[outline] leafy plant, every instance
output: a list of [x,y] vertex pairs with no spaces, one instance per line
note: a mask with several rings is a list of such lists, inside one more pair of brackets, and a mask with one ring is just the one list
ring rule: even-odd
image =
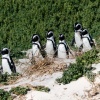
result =
[[4,73],[6,74],[0,74],[0,82],[7,82],[8,76],[9,76],[8,73]]
[[94,82],[96,74],[91,72],[92,71],[87,71],[85,75],[91,82]]
[[47,87],[43,86],[36,86],[35,89],[39,91],[49,92],[51,90]]
[[96,50],[93,50],[89,51],[85,53],[81,56],[76,58],[76,63],[72,64],[71,63],[67,70],[64,71],[63,74],[62,78],[58,78],[57,81],[57,82],[66,84],[70,83],[70,82],[75,80],[79,78],[85,74],[88,76],[90,77],[88,78],[92,81],[94,78],[93,79],[92,74],[88,74],[88,75],[86,73],[91,71],[92,69],[92,67],[88,64],[91,64],[95,62],[97,59],[98,61],[98,55],[97,57],[98,51]]
[[22,87],[18,87],[20,86],[13,88],[10,90],[10,94],[11,93],[18,95],[23,95],[27,94],[28,93],[26,92],[31,90],[27,87],[28,88]]
[[0,100],[13,100],[10,93],[6,91],[5,91],[2,89],[0,89]]
[[[61,33],[65,34],[67,42],[68,42],[69,44],[72,39],[74,34],[74,30],[73,26],[75,22],[79,22],[83,24],[81,25],[86,28],[88,28],[90,34],[98,41],[100,40],[99,38],[100,34],[100,22],[99,24],[100,17],[99,13],[100,11],[99,0],[92,1],[94,0],[81,1],[80,7],[79,5],[80,1],[78,0],[54,0],[47,0],[49,1],[41,0],[17,0],[1,0],[0,3],[0,48],[6,47],[10,48],[13,52],[13,56],[16,57],[20,57],[21,54],[20,51],[26,50],[30,48],[31,48],[31,37],[34,33],[38,33],[40,35],[42,44],[43,43],[45,43],[45,33],[50,30],[53,30],[56,37]],[[55,39],[58,41],[58,38]]]
[[19,73],[13,73],[10,75],[7,73],[3,74],[0,74],[0,83],[5,83],[3,84],[8,85],[8,82],[11,80],[15,80],[19,77]]

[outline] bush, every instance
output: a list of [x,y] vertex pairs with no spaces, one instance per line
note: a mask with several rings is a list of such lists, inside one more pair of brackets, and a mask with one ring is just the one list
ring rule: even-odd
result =
[[[7,47],[11,49],[15,55],[13,55],[19,57],[17,56],[21,55],[20,51],[26,50],[30,48],[31,48],[31,36],[35,33],[39,34],[41,38],[41,42],[44,43],[45,43],[45,33],[50,30],[53,30],[56,37],[61,33],[65,34],[67,42],[69,43],[71,41],[74,34],[74,30],[73,26],[75,22],[81,22],[84,28],[88,28],[89,32],[94,38],[98,39],[100,35],[100,24],[99,22],[100,18],[99,14],[100,11],[99,0],[90,0],[84,1],[84,0],[80,2],[80,0],[57,0],[46,0],[48,1],[42,0],[1,0],[0,3],[0,48]],[[55,39],[58,40],[58,38]]]
[[3,74],[0,74],[0,83],[5,83],[3,84],[8,85],[7,81],[8,82],[12,81],[10,80],[15,80],[19,77],[19,73],[13,73],[10,75],[7,73]]
[[36,86],[35,89],[39,91],[49,92],[51,90],[47,87],[43,86]]
[[0,83],[3,82],[7,82],[9,74],[8,76],[8,73],[4,73],[6,74],[0,74]]
[[[98,55],[97,57],[98,51],[96,50],[92,50],[90,51],[89,51],[85,53],[81,56],[76,58],[76,63],[74,64],[70,64],[70,65],[67,70],[64,71],[63,74],[62,78],[58,78],[57,81],[58,83],[62,83],[67,84],[71,82],[72,81],[76,80],[88,72],[90,72],[92,69],[91,65],[88,65],[94,63],[97,59],[98,61]],[[88,74],[87,76],[91,75],[90,76],[90,79],[92,79],[91,76],[93,75]]]
[[10,94],[11,93],[18,95],[23,95],[27,94],[28,93],[26,92],[31,90],[27,87],[28,88],[22,87],[18,87],[20,86],[13,88],[10,90]]
[[0,100],[13,100],[10,93],[6,91],[5,91],[2,89],[0,89]]

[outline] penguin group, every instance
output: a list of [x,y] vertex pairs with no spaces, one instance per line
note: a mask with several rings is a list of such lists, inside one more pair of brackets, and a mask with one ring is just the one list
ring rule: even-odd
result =
[[[46,43],[44,48],[41,44],[40,36],[37,34],[33,34],[31,41],[32,45],[32,57],[34,60],[39,59],[37,60],[44,59],[44,57],[52,58],[57,57],[63,59],[69,58],[69,54],[71,54],[69,46],[67,42],[66,41],[64,34],[59,34],[59,41],[57,45],[56,44],[55,38],[54,36],[54,32],[52,31],[50,31],[46,33]],[[74,37],[71,43],[71,47],[72,46],[75,44],[79,51],[80,52],[86,52],[92,49],[93,46],[95,46],[94,42],[87,29],[83,29],[82,25],[79,23],[75,23],[74,26],[75,33],[74,31]],[[10,50],[8,48],[4,48],[1,50],[2,60],[2,64],[1,69],[3,73],[7,73],[6,72],[10,74],[12,73],[16,73],[16,68],[11,56],[10,55]],[[44,56],[45,55],[47,56]]]
[[[57,46],[56,43],[53,31],[49,31],[46,35],[46,44],[44,49],[43,51],[43,47],[41,51],[41,49],[42,45],[39,43],[40,37],[39,39],[39,35],[36,34],[32,36],[32,53],[33,57],[39,58],[41,58],[39,57],[44,58],[42,52],[46,52],[45,53],[46,56],[44,57],[51,58],[57,57],[60,58],[65,58],[65,59],[69,57],[69,48],[65,40],[65,38],[64,34],[59,34],[59,42]],[[36,38],[37,36],[37,40]]]
[[74,26],[74,28],[75,32],[74,37],[71,44],[72,47],[74,43],[75,44],[79,51],[80,52],[86,52],[92,49],[93,45],[95,48],[95,44],[90,34],[89,34],[87,29],[81,27],[83,26],[79,23],[75,23]]

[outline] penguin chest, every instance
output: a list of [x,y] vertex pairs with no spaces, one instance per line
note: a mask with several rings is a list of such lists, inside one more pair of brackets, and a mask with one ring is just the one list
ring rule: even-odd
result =
[[67,57],[65,45],[64,44],[60,44],[58,47],[58,58],[66,58]]
[[86,52],[92,49],[92,47],[90,45],[88,38],[84,38],[82,39],[83,41],[83,52]]
[[38,57],[39,57],[41,53],[40,54],[40,50],[37,45],[33,45],[32,48],[33,56]]
[[54,49],[52,41],[48,40],[47,41],[46,46],[46,50],[45,48],[47,55],[48,56],[53,56],[54,54]]
[[2,59],[2,61],[3,73],[9,72],[7,73],[11,74],[12,72],[10,68],[10,66],[7,60],[8,59]]
[[37,46],[39,45],[33,45],[32,48],[32,52],[34,60],[37,61],[43,60],[43,56],[42,55],[39,47]]
[[75,41],[78,48],[82,45],[82,41],[81,37],[79,33],[75,33]]

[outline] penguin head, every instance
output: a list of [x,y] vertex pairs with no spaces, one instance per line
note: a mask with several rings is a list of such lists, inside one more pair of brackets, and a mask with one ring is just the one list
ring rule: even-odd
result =
[[82,25],[81,24],[76,22],[74,25],[74,29],[77,30],[82,29]]
[[3,48],[1,51],[1,55],[9,54],[9,49],[7,48]]
[[65,36],[62,34],[59,35],[59,40],[62,41],[65,39]]
[[39,42],[40,40],[40,39],[39,35],[35,34],[32,36],[32,42]]
[[82,32],[82,35],[84,35],[88,34],[87,28],[86,30],[85,28]]
[[49,31],[47,34],[47,38],[49,38],[53,37],[53,31]]

